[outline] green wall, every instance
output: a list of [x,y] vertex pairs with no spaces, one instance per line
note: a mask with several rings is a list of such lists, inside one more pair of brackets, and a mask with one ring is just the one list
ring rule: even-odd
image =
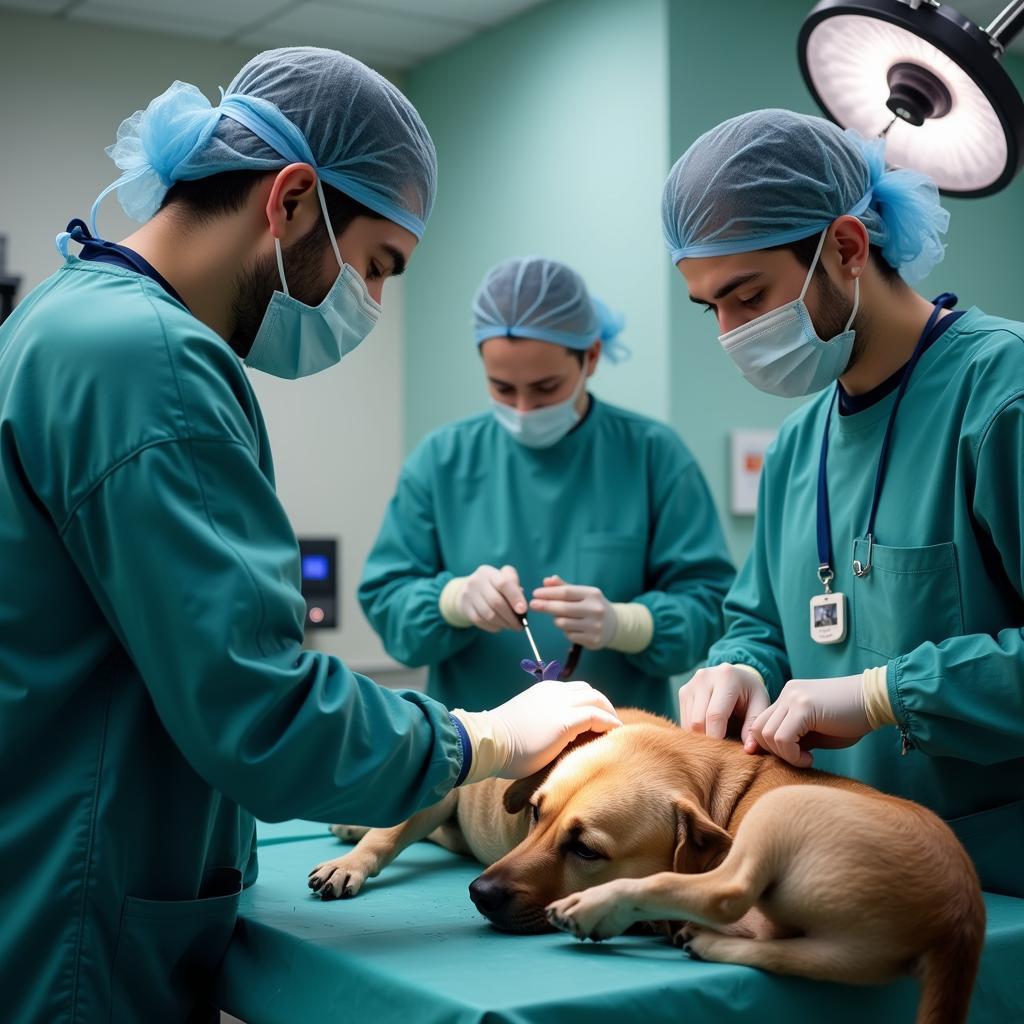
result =
[[[710,481],[733,553],[740,560],[749,548],[752,519],[728,514],[727,443],[732,427],[776,428],[796,403],[765,396],[745,383],[720,349],[713,320],[688,301],[684,282],[667,258],[660,232],[660,193],[668,168],[697,136],[729,116],[767,105],[818,113],[802,81],[796,58],[796,38],[811,0],[738,0],[716,4],[679,0],[554,0],[419,67],[406,80],[406,90],[422,113],[439,149],[440,189],[435,215],[407,278],[405,365],[407,449],[442,422],[486,407],[483,381],[470,337],[470,298],[485,268],[508,255],[544,253],[577,266],[595,292],[625,311],[634,359],[619,367],[603,366],[594,388],[601,396],[673,423],[693,451]],[[947,258],[924,284],[926,294],[953,289],[965,303],[1024,320],[1016,227],[1024,222],[1024,174],[1007,191],[985,200],[947,201],[952,217]],[[1024,88],[1024,61],[1009,59],[1006,67]]]
[[[670,166],[699,135],[724,119],[756,108],[778,106],[819,115],[801,79],[796,56],[796,41],[800,25],[811,6],[810,0],[734,0],[727,4],[697,4],[689,0],[668,0]],[[717,328],[711,316],[689,302],[682,276],[670,266],[671,420],[702,464],[718,503],[732,551],[739,560],[747,553],[752,531],[752,517],[733,517],[728,511],[727,438],[732,427],[775,428],[798,403],[761,394],[744,381],[717,344]],[[976,304],[992,312],[1024,320],[1024,291],[1021,287],[1018,226],[1024,223],[1024,174],[1000,195],[980,200],[945,200],[952,217],[946,259],[921,286],[926,295],[955,290],[964,305]],[[1024,87],[1024,61],[1010,58],[1006,66],[1020,87]]]
[[659,217],[659,193],[668,165],[667,35],[663,0],[562,0],[533,10],[415,69],[403,85],[423,116],[438,148],[440,184],[435,213],[406,278],[406,437],[409,448],[440,423],[486,408],[484,381],[472,338],[470,302],[487,267],[510,256],[541,254],[566,261],[581,273],[593,292],[627,314],[626,340],[635,353],[628,363],[600,366],[593,389],[606,399],[667,419],[669,409],[667,280]]

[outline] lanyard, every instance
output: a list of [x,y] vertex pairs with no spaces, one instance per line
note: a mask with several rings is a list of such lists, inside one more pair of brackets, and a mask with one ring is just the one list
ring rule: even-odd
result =
[[[927,346],[928,339],[943,310],[956,305],[957,297],[950,293],[944,293],[934,300],[934,307],[927,323],[904,370],[889,417],[879,456],[866,533],[868,547],[865,564],[856,559],[853,563],[854,574],[860,578],[870,573],[874,536],[874,526],[890,449],[892,433],[898,409],[912,374]],[[825,420],[819,464],[817,499],[817,544],[819,561],[818,576],[827,593],[831,593],[831,584],[834,578],[832,541],[827,483],[827,462],[830,422],[840,387],[838,381]]]

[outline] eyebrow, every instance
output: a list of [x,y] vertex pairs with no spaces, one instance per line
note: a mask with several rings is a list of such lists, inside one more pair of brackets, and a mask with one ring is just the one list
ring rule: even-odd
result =
[[[559,383],[560,379],[556,374],[536,381],[529,382],[523,385],[525,387],[542,387],[545,385]],[[511,387],[516,386],[511,383],[494,377],[489,376],[488,379],[491,383],[497,386]]]
[[391,276],[399,276],[403,274],[406,268],[406,259],[403,253],[395,247],[387,244],[383,244],[382,248],[392,260],[392,265]]
[[[725,297],[733,291],[761,276],[763,272],[758,271],[754,271],[739,275],[729,280],[713,294],[712,301],[718,301]],[[703,305],[710,305],[711,303],[706,300],[696,297],[691,294],[689,297],[692,302]]]

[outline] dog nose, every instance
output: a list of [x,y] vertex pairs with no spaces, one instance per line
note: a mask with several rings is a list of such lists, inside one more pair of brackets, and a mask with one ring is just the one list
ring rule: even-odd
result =
[[480,912],[487,915],[497,912],[509,899],[510,891],[500,883],[481,875],[470,884],[469,891],[472,900]]

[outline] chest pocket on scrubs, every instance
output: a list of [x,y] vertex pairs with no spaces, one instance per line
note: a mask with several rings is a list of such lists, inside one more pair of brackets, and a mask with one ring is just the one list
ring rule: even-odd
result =
[[[916,548],[888,547],[874,544],[871,554],[871,569],[867,576],[855,579],[852,585],[856,644],[890,659],[908,653],[925,642],[938,643],[963,633],[963,618],[956,553],[953,542]],[[867,555],[867,540],[858,540],[854,557],[863,561]]]
[[629,602],[645,590],[646,540],[635,535],[606,532],[588,532],[579,538],[576,579],[570,581],[577,584],[599,587],[610,602]]
[[218,1020],[212,1008],[213,982],[234,930],[242,884],[241,872],[234,868],[216,868],[206,873],[199,899],[166,901],[127,897],[124,902],[112,976],[111,1021],[193,1021]]

